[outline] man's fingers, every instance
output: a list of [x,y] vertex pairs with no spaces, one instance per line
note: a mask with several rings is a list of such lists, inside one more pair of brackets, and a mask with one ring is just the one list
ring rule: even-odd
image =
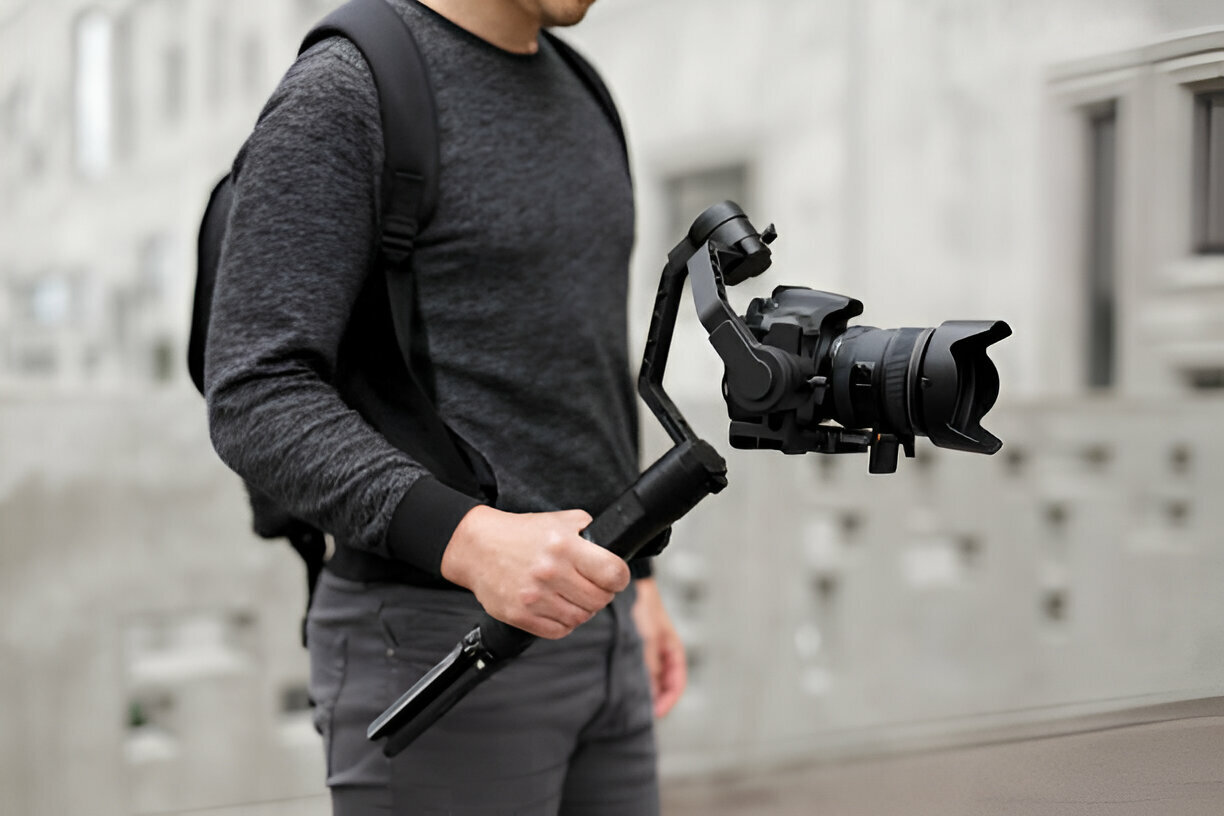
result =
[[[548,541],[542,558],[537,561],[532,571],[533,577],[539,587],[558,594],[570,602],[593,614],[609,604],[616,593],[628,586],[629,572],[627,564],[619,557],[593,543],[574,535],[554,530]],[[582,511],[573,511],[573,517],[590,517]]]
[[536,617],[511,624],[537,637],[550,640],[562,639],[572,631],[559,622],[545,618]]
[[559,610],[550,615],[530,614],[506,622],[535,636],[546,639],[555,640],[566,637],[578,626],[589,619],[590,615],[572,605],[564,610]]
[[510,624],[543,638],[556,640],[566,636],[579,626],[591,619],[602,607],[588,609],[567,599],[563,595],[548,593],[539,596],[535,601],[525,604],[526,613]]
[[654,647],[654,640],[645,643],[644,657],[651,688],[651,696],[656,706],[656,716],[660,716],[658,712],[658,701],[662,692],[662,664],[658,649]]
[[601,589],[614,594],[622,591],[628,586],[631,576],[628,565],[624,560],[596,544],[580,539],[583,546],[575,548],[573,563],[575,567],[582,576]]
[[558,595],[553,597],[547,609],[542,611],[540,616],[553,620],[566,628],[566,634],[591,619],[597,610],[589,610],[569,601],[562,596]]
[[678,639],[667,639],[660,650],[659,661],[658,685],[655,700],[655,712],[657,717],[663,717],[675,706],[684,691],[687,681],[686,661],[683,648]]
[[[595,543],[580,538],[582,544],[576,548],[573,554],[573,563],[580,574],[603,590],[614,594],[624,590],[628,586],[631,576],[627,563],[622,559]],[[567,521],[574,524],[579,533],[592,522],[592,517],[583,510],[570,510],[563,513]]]
[[591,521],[591,516],[583,510],[519,514],[478,507],[470,511],[456,528],[443,556],[443,576],[472,590],[482,605],[495,617],[539,637],[554,639],[563,637],[610,603],[615,593],[625,589],[630,579],[628,565],[620,558],[578,535]]

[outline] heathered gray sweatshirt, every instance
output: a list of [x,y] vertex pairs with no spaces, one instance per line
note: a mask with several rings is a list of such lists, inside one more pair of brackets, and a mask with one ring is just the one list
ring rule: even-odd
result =
[[[632,481],[638,472],[635,409],[626,339],[627,264],[633,240],[632,191],[617,134],[592,95],[544,40],[535,56],[503,52],[411,0],[390,0],[410,24],[422,48],[436,96],[441,159],[437,210],[417,240],[413,261],[420,311],[434,373],[437,408],[449,426],[488,459],[497,481],[497,507],[514,512],[580,508],[596,513]],[[333,385],[337,369],[366,366],[376,382],[375,359],[396,350],[363,347],[370,335],[352,327],[389,324],[369,294],[382,282],[372,265],[383,151],[379,110],[371,73],[355,47],[337,38],[314,47],[295,63],[272,96],[235,164],[235,200],[218,276],[207,348],[206,389],[212,437],[218,453],[234,470],[295,514],[334,534],[339,545],[405,564],[427,576],[438,576],[442,552],[460,517],[479,501],[447,487],[384,438],[377,419],[387,408],[375,388],[344,400]]]

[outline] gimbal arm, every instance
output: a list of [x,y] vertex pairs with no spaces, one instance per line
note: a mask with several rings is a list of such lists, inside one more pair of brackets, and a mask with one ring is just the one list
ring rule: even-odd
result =
[[788,368],[781,355],[756,341],[726,300],[725,284],[735,285],[764,272],[771,265],[769,245],[777,235],[772,224],[762,233],[757,233],[741,209],[728,200],[710,207],[695,220],[687,236],[670,251],[661,278],[639,377],[639,394],[676,444],[697,438],[664,389],[662,383],[685,279],[690,278],[697,314],[726,367],[730,387],[740,383],[751,393],[768,393],[779,385],[778,369]]
[[[726,201],[707,210],[696,220],[688,236],[671,251],[661,279],[639,377],[639,393],[676,444],[582,531],[582,535],[628,561],[707,496],[726,487],[726,463],[712,446],[698,439],[662,385],[685,277],[691,276],[699,315],[727,366],[730,387],[746,387],[767,400],[778,388],[786,363],[782,355],[757,343],[725,302],[724,280],[735,284],[768,268],[772,227],[760,236],[737,205]],[[383,749],[387,757],[397,755],[468,693],[534,642],[536,637],[485,614],[451,652],[369,726],[368,739],[388,739]],[[733,369],[746,371],[742,386],[733,385]]]

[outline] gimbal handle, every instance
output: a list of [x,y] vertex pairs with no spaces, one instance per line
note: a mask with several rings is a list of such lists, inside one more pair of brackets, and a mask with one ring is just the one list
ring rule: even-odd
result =
[[[633,485],[599,515],[582,532],[583,537],[628,560],[711,493],[717,493],[727,484],[725,461],[708,443],[697,440],[675,446],[643,473]],[[388,737],[383,750],[388,757],[398,754],[473,689],[533,643],[536,636],[485,615],[448,655],[371,724],[366,735],[372,740]]]

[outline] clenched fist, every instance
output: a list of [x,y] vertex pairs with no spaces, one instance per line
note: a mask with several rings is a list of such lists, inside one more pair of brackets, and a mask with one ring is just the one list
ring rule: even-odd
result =
[[467,513],[455,530],[440,562],[443,578],[471,590],[487,612],[495,618],[543,638],[560,639],[604,608],[630,581],[630,571],[624,560],[578,535],[592,520],[589,514],[580,510],[518,514],[479,505]]

